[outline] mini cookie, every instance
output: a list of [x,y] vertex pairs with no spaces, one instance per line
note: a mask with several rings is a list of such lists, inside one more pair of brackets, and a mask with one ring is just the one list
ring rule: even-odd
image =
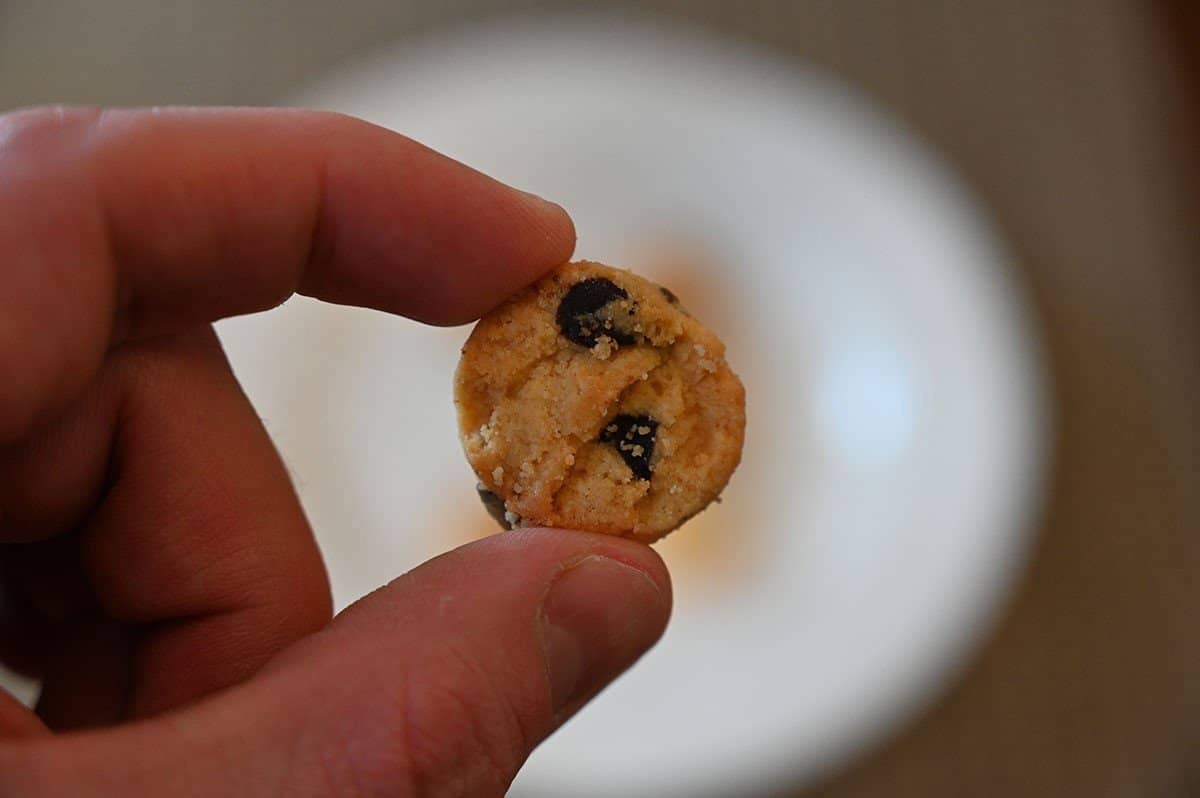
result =
[[482,318],[465,344],[454,384],[461,439],[491,513],[512,526],[558,526],[632,537],[649,542],[664,536],[718,497],[739,462],[745,428],[744,388],[725,362],[723,342],[687,313],[671,292],[629,272],[589,262],[566,264]]

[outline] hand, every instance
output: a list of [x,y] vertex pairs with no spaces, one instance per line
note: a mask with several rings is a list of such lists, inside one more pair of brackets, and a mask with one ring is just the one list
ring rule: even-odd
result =
[[205,110],[118,111],[49,109],[0,116],[0,589],[0,658],[45,680],[36,716],[0,690],[0,795],[500,796],[532,748],[655,642],[669,616],[670,586],[663,564],[648,547],[577,531],[533,530],[501,534],[450,552],[397,579],[330,621],[329,588],[317,548],[277,453],[231,372],[210,325],[217,318],[269,309],[296,292],[449,325],[468,322],[571,255],[575,232],[560,208],[518,192],[397,135],[341,116],[299,111]]

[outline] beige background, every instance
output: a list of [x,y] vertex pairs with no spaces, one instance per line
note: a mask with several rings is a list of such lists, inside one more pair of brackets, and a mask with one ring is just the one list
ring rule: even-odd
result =
[[[1200,635],[1193,615],[1200,598],[1200,240],[1192,155],[1199,142],[1182,76],[1174,61],[1176,41],[1156,6],[1124,0],[853,0],[818,2],[671,2],[606,3],[606,8],[649,10],[715,27],[842,72],[900,115],[946,153],[983,197],[1027,265],[1023,277],[1038,307],[1057,395],[1058,431],[1052,493],[1035,559],[1001,629],[950,693],[897,739],[811,794],[826,796],[1200,796]],[[134,0],[0,0],[0,109],[43,101],[264,103],[336,62],[375,45],[483,10],[509,9],[515,4],[384,0],[213,2]]]

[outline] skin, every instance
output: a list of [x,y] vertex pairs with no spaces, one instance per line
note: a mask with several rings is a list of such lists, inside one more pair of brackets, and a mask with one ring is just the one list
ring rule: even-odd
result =
[[281,461],[230,370],[210,324],[221,317],[270,309],[295,292],[446,325],[473,320],[572,255],[575,230],[562,208],[503,185],[394,133],[342,116],[302,111],[161,109],[125,111],[50,108],[0,115],[0,595],[0,659],[45,681],[36,713],[0,691],[0,795],[499,796],[536,745],[658,640],[670,612],[670,582],[660,558],[640,543],[560,530],[522,530],[466,545],[403,575],[331,620],[329,586],[318,550]]

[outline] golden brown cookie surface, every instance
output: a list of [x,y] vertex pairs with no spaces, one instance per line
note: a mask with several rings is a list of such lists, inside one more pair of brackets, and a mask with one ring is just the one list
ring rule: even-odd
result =
[[656,540],[717,499],[740,459],[745,427],[744,389],[724,360],[724,344],[683,309],[672,293],[632,273],[594,263],[566,264],[482,318],[465,344],[455,381],[455,398],[464,450],[483,487],[500,499],[514,524],[565,527]]

